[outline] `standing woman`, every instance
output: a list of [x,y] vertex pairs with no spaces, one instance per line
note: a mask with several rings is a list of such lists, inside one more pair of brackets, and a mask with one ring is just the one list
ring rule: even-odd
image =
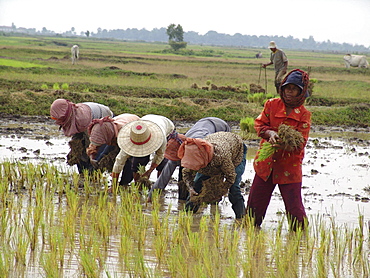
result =
[[[258,161],[259,153],[258,151],[254,162],[255,176],[250,191],[247,206],[247,212],[254,220],[255,226],[260,226],[265,216],[274,188],[278,184],[284,203],[291,229],[295,231],[298,226],[304,228],[306,220],[306,215],[302,200],[301,192],[302,180],[302,161],[304,157],[304,149],[308,140],[311,122],[311,114],[303,105],[308,93],[309,78],[307,73],[298,69],[293,70],[285,77],[279,90],[281,98],[275,98],[267,101],[261,114],[255,119],[255,128],[258,134],[262,139],[260,143],[260,148],[264,142],[269,142],[279,149],[269,158],[262,161]],[[287,125],[301,133],[304,139],[300,147],[292,151],[288,151],[286,146],[284,146],[277,133],[278,129],[281,124]]]
[[86,149],[89,145],[89,141],[87,133],[87,130],[93,119],[99,119],[108,116],[112,117],[113,113],[107,106],[92,102],[86,102],[77,104],[65,99],[57,99],[52,104],[50,108],[50,113],[51,117],[55,122],[62,129],[65,136],[72,137],[72,139],[69,143],[71,150],[67,157],[67,163],[72,166],[76,163],[80,174],[85,170],[92,171],[93,167],[87,154],[86,153]]

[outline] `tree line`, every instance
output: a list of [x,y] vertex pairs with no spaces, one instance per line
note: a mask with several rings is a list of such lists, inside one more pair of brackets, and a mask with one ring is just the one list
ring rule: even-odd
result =
[[[212,30],[203,35],[193,31],[184,32],[181,25],[170,24],[168,27],[156,28],[150,31],[146,29],[129,28],[125,29],[114,29],[110,30],[98,28],[96,32],[86,31],[76,34],[74,26],[70,30],[63,33],[56,33],[44,27],[41,31],[37,31],[33,28],[28,29],[22,28],[22,32],[32,34],[36,34],[62,36],[84,36],[98,38],[140,41],[170,43],[172,48],[182,45],[191,44],[205,45],[224,46],[248,47],[259,48],[266,48],[270,41],[275,41],[281,49],[286,49],[335,52],[344,53],[370,53],[370,46],[368,47],[361,45],[346,43],[339,43],[328,40],[323,42],[317,42],[312,35],[306,39],[299,39],[292,36],[285,37],[283,36],[269,36],[263,35],[259,36],[253,35],[244,35],[237,33],[233,35],[221,33]],[[182,32],[182,40],[178,40],[178,36],[170,38],[168,33],[169,27],[174,32]],[[17,28],[14,26],[13,32],[17,32]]]

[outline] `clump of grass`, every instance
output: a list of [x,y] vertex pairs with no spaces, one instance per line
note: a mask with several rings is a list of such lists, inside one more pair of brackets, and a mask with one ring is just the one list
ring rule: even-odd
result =
[[241,131],[242,131],[250,133],[256,133],[256,132],[254,128],[254,118],[250,117],[245,117],[240,120],[240,127]]
[[48,89],[48,85],[46,84],[42,84],[41,87],[42,90],[47,90]]
[[[304,139],[301,133],[300,132],[295,130],[289,126],[284,124],[281,124],[278,129],[278,135],[280,139],[280,140],[279,144],[282,146],[283,150],[290,152],[300,149],[304,141]],[[255,162],[258,162],[263,161],[271,157],[278,148],[270,143],[268,142],[264,142],[261,147],[259,151],[259,155]]]
[[69,87],[68,83],[63,83],[61,87],[63,90],[68,90],[69,88]]
[[59,84],[58,83],[54,83],[53,86],[54,91],[55,90],[59,90],[60,88]]

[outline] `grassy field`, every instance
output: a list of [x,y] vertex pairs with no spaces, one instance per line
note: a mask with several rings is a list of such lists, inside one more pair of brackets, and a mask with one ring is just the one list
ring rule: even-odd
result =
[[[0,39],[0,112],[12,114],[48,115],[50,104],[57,98],[67,98],[74,102],[93,101],[108,105],[117,114],[129,112],[140,116],[151,113],[161,114],[175,120],[195,120],[207,116],[217,116],[229,121],[238,121],[244,117],[256,117],[261,110],[265,97],[254,97],[249,90],[251,84],[258,84],[265,88],[269,98],[275,94],[273,83],[274,72],[272,66],[265,70],[259,66],[269,61],[270,49],[264,49],[189,45],[184,53],[172,54],[168,45],[161,43],[134,42],[85,38],[39,37],[1,37]],[[289,61],[289,70],[296,68],[310,71],[310,77],[315,80],[312,97],[307,100],[307,106],[313,113],[313,124],[370,126],[370,69],[345,69],[343,61],[343,53],[286,51]],[[72,65],[70,57],[70,47],[74,44],[80,44],[80,58],[77,65]],[[264,55],[262,59],[253,58],[259,50]],[[229,89],[211,90],[211,84]],[[200,88],[208,86],[208,90],[191,88],[194,83]]]

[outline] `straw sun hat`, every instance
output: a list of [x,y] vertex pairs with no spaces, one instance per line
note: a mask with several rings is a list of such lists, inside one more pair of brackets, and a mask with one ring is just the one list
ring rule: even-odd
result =
[[158,150],[163,143],[165,139],[164,133],[160,127],[155,123],[147,120],[137,120],[124,125],[121,129],[118,134],[117,141],[119,148],[125,152],[129,155],[135,157],[143,157],[148,155]]

